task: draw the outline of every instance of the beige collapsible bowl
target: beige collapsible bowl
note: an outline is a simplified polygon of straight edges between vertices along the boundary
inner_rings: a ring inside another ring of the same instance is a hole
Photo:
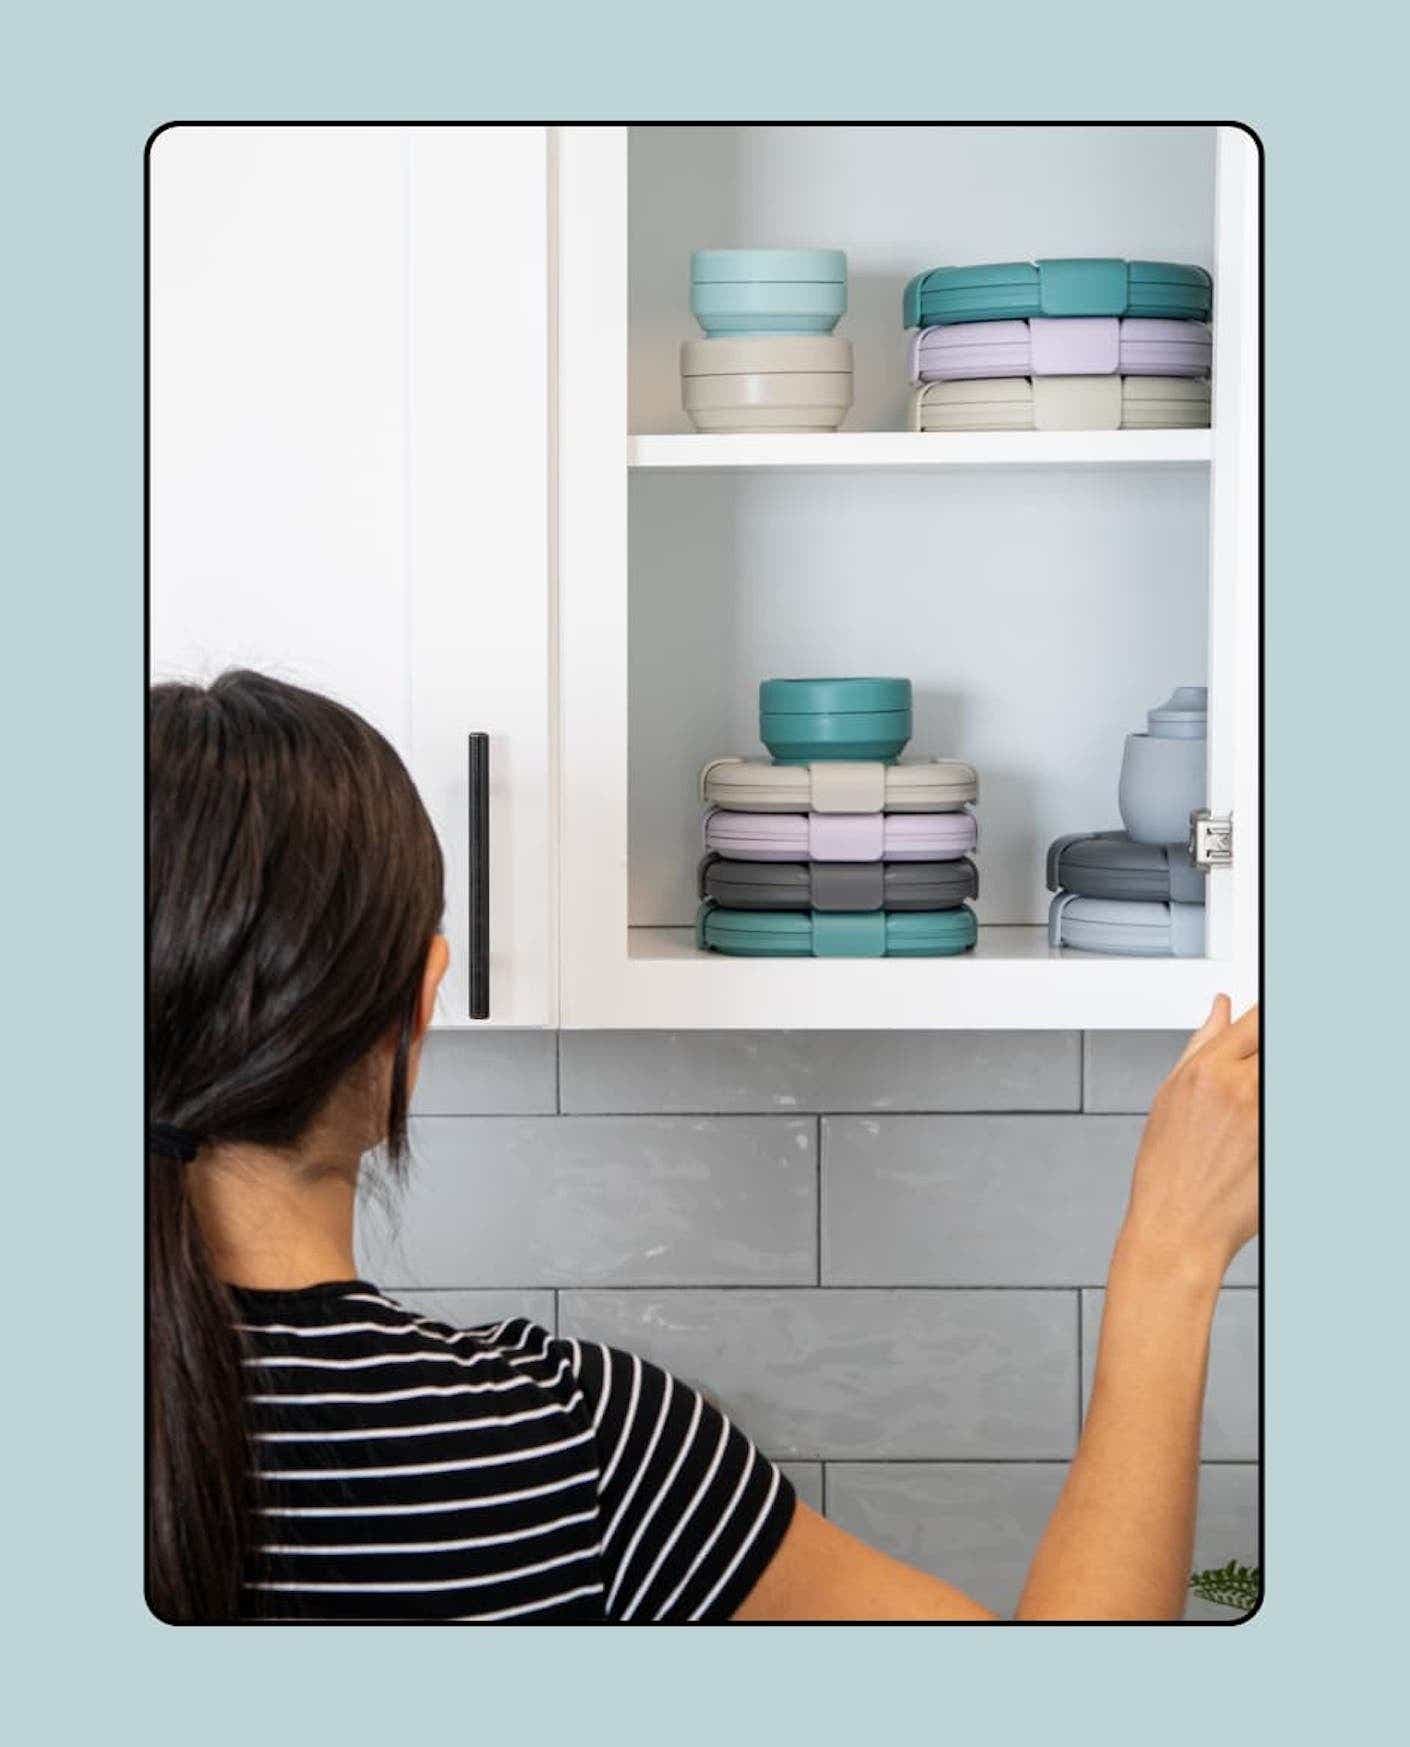
[[[916,388],[910,399],[910,426],[914,431],[1095,430],[1208,427],[1210,420],[1210,383],[1206,380],[1150,376],[1051,376],[939,381]]]
[[[853,402],[851,341],[830,336],[762,336],[688,341],[681,347],[682,403],[697,431],[720,432],[836,430]]]

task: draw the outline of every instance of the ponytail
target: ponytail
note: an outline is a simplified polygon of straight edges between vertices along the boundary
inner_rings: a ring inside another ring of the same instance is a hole
[[[192,1178],[207,1167],[203,1149],[228,1144],[293,1149],[340,1085],[380,1044],[393,1046],[385,1136],[394,1160],[404,1151],[411,1045],[426,955],[442,916],[443,870],[439,845],[410,778],[393,748],[361,718],[327,699],[257,674],[234,671],[207,688],[171,684],[153,688],[149,706],[148,927],[147,1371],[148,1435],[147,1599],[154,1612],[169,1623],[228,1621],[250,1616],[260,1502],[244,1409],[248,1372],[232,1294],[213,1272]]]
[[[190,1194],[189,1166],[148,1148],[146,1192],[148,1301],[148,1469],[149,1515],[147,1594],[154,1611],[167,1622],[232,1621],[241,1614],[241,1579],[250,1566],[253,1489],[244,1416],[242,1350],[229,1293],[212,1273]]]

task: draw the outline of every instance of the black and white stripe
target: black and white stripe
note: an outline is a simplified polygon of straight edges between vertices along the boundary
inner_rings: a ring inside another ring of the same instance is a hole
[[[250,1385],[247,1398],[260,1488],[257,1556],[246,1581],[252,1612],[261,1617],[341,1620],[704,1621],[730,1618],[772,1557],[792,1517],[792,1488],[720,1411],[694,1390],[634,1355],[554,1336],[521,1318],[463,1331],[420,1317],[359,1281],[288,1293],[237,1293]]]

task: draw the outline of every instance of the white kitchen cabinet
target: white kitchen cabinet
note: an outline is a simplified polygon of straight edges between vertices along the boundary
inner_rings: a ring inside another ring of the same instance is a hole
[[[333,694],[368,716],[403,753],[430,810],[445,853],[451,965],[436,1022],[468,1025],[468,735],[489,735],[489,1023],[531,1027],[555,1023],[557,973],[551,693],[549,297],[549,140],[545,128],[180,126],[158,135],[150,156],[150,619],[155,675],[206,678],[231,665],[250,665]]]
[[[254,664],[333,693],[367,714],[403,751],[446,848],[452,967],[437,1023],[469,1025],[467,734],[490,735],[490,1024],[694,1028],[1186,1027],[1221,987],[1243,1002],[1257,993],[1259,893],[1259,179],[1256,146],[1237,128],[229,127],[180,126],[159,135],[151,154],[151,651],[159,676]],[[760,678],[803,671],[905,673],[917,684],[915,751],[963,757],[980,769],[980,945],[962,959],[743,960],[698,952],[691,928],[700,845],[696,774],[707,757],[756,751],[755,695]],[[899,292],[912,272],[940,263],[1076,254],[1196,260],[1215,273],[1214,422],[1209,432],[909,434]],[[1114,826],[1122,740],[1172,688],[1210,685],[1210,811],[1234,819],[1234,861],[1210,872],[1206,958],[1127,960],[1051,951],[1044,930],[1043,850],[1061,832]],[[697,436],[679,411],[678,342],[690,336],[689,252],[709,245],[834,245],[848,251],[857,403],[837,435]]]
[[[1197,1023],[1217,989],[1245,1002],[1257,995],[1259,876],[1259,172],[1255,142],[1234,128],[649,128],[564,128],[557,142],[558,562],[561,740],[561,1021],[568,1027],[1183,1027]],[[916,682],[916,752],[961,756],[980,770],[980,946],[965,957],[934,960],[734,960],[696,950],[691,927],[700,844],[696,773],[707,757],[758,752],[754,696],[762,677],[806,673],[905,673]],[[966,435],[908,434],[901,287],[914,272],[940,263],[1106,254],[1201,262],[1215,277],[1214,422],[1207,431]],[[1234,821],[1234,860],[1209,872],[1207,956],[1199,959],[1117,959],[1048,948],[1043,851],[1057,834],[1119,825],[1115,796],[1124,736],[1177,684],[1209,684],[1209,810]],[[833,246],[848,250],[857,402],[840,434],[695,436],[680,413],[677,346],[695,330],[688,303],[689,252],[702,246]]]

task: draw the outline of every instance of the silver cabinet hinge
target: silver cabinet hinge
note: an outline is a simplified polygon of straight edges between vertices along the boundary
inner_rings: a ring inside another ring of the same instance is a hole
[[[1191,813],[1188,846],[1190,858],[1194,866],[1204,871],[1217,867],[1230,866],[1233,860],[1233,824],[1231,816],[1213,816],[1206,808]]]

